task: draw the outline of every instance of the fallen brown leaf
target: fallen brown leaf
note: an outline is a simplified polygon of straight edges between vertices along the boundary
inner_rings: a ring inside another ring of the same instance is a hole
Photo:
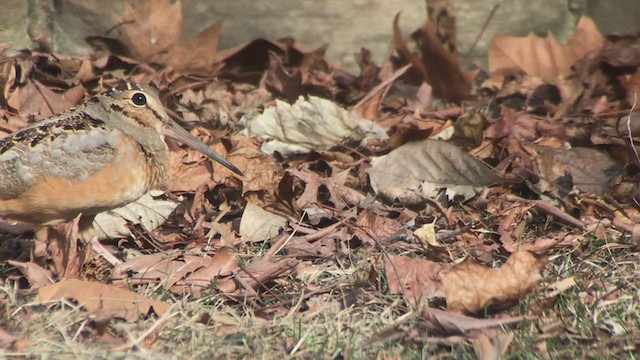
[[[486,331],[480,334],[472,340],[474,351],[478,360],[490,360],[499,359],[506,354],[509,347],[515,336],[514,332],[509,332],[505,333],[501,331],[497,331]]]
[[[521,322],[523,318],[522,316],[512,317],[480,319],[453,312],[429,307],[424,309],[420,313],[429,324],[429,329],[439,334],[452,335],[461,335],[476,330],[483,330],[500,327],[510,324]]]
[[[255,295],[257,289],[266,290],[263,286],[266,281],[277,277],[293,268],[299,260],[286,258],[274,260],[271,256],[264,256],[253,261],[239,270],[234,278],[224,280],[218,283],[218,290],[231,296]]]
[[[222,21],[218,21],[203,30],[193,38],[186,41],[178,43],[166,54],[158,58],[158,61],[186,73],[196,73],[207,74],[211,73],[215,70],[214,66],[218,50],[218,44],[219,36],[223,23]]]
[[[238,265],[237,254],[231,248],[223,247],[212,257],[206,266],[200,268],[184,279],[184,284],[189,285],[194,285],[193,289],[196,295],[200,293],[202,289],[212,285],[218,278],[231,275],[233,271],[237,269]]]
[[[448,265],[438,263],[424,259],[393,255],[387,255],[384,260],[385,273],[387,277],[390,294],[402,294],[405,299],[416,308],[420,308],[428,304],[428,301],[440,297],[445,297],[446,295],[441,286],[438,279],[438,274]]]
[[[434,95],[442,97],[449,101],[458,102],[469,97],[471,92],[475,72],[462,72],[456,53],[449,52],[440,41],[437,34],[435,25],[429,21],[424,24],[422,28],[413,33],[412,37],[420,52],[420,56],[410,51],[399,29],[399,15],[395,15],[394,24],[394,45],[403,63],[410,63],[415,69],[410,70],[411,78],[422,80],[417,82],[419,84],[423,81],[427,82],[433,89]]]
[[[123,43],[129,47],[136,55],[142,59],[146,60],[167,50],[177,42],[181,36],[183,24],[182,9],[182,1],[177,1],[173,2],[169,0],[145,0],[133,1],[129,0],[125,4],[124,14],[116,19],[123,24],[119,28],[121,31]]]
[[[113,285],[75,279],[67,279],[60,282],[46,286],[40,289],[35,300],[36,303],[43,303],[55,301],[59,301],[63,299],[71,299],[77,302],[88,311],[101,318],[120,318],[130,321],[137,321],[141,316],[145,316],[152,312],[159,316],[164,314],[171,308],[170,304],[150,299],[130,291],[119,288]]]
[[[496,36],[489,52],[489,68],[491,72],[497,72],[510,73],[522,71],[528,75],[541,77],[546,80],[552,80],[559,76],[566,76],[570,74],[572,65],[588,53],[601,47],[604,43],[604,39],[591,19],[583,16],[577,25],[571,38],[566,45],[560,44],[550,32],[546,38],[541,38],[531,33],[525,38],[500,35]]]
[[[25,277],[29,283],[31,289],[37,289],[43,286],[53,283],[53,276],[50,271],[46,270],[40,266],[32,262],[23,262],[8,260],[7,263],[15,267],[22,272]]]
[[[1,328],[0,329],[0,350],[11,350],[15,348],[15,345],[19,338]]]
[[[55,93],[47,87],[35,80],[28,81],[26,85],[15,90],[8,99],[8,105],[17,110],[22,116],[34,115],[41,119],[64,111],[70,108],[73,104],[65,99],[63,95]]]
[[[477,313],[489,307],[498,308],[508,305],[530,292],[542,279],[540,271],[546,263],[546,257],[538,257],[528,252],[520,251],[512,254],[499,269],[491,269],[477,263],[470,258],[442,272],[442,288],[446,296],[448,309],[455,312],[472,313]]]

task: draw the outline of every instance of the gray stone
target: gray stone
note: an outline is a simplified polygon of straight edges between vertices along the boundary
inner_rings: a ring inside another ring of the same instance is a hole
[[[259,37],[274,39],[291,36],[314,47],[329,43],[328,57],[331,61],[343,64],[354,70],[353,53],[357,53],[362,46],[371,49],[378,64],[382,61],[392,38],[392,21],[396,13],[401,12],[401,26],[406,37],[426,20],[425,2],[418,0],[350,0],[245,1],[223,0],[211,1],[183,0],[184,36],[191,37],[217,19],[225,20],[220,40],[220,48],[228,48]],[[550,30],[561,40],[568,38],[581,13],[590,14],[604,32],[634,33],[640,31],[640,6],[637,0],[537,0],[518,0],[490,2],[469,0],[452,0],[457,21],[458,47],[465,60],[483,64],[494,34],[526,35],[530,31],[543,35]],[[15,50],[32,46],[28,34],[44,33],[57,52],[69,54],[86,54],[91,50],[83,38],[92,35],[104,35],[116,25],[113,15],[122,13],[124,0],[105,1],[95,0],[3,0],[0,16],[0,42],[13,42]],[[488,17],[494,3],[501,3],[472,52],[466,56]]]

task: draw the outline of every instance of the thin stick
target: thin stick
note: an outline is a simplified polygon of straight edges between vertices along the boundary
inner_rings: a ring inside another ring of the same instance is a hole
[[[638,95],[637,91],[634,91],[634,101],[632,105],[632,107],[628,113],[627,118],[626,124],[631,147],[635,155],[637,160],[640,161],[640,155],[639,155],[635,145],[631,130],[631,115],[634,111],[636,107],[637,103]]]
[[[481,38],[493,17],[494,17],[495,13],[500,6],[500,4],[496,3],[492,8],[490,13],[487,17],[481,29],[468,51],[466,52],[465,57],[469,57],[477,45],[477,44]]]

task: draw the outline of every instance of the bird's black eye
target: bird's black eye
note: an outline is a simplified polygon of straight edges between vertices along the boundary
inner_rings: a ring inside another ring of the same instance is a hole
[[[132,101],[134,105],[141,106],[143,106],[147,104],[147,100],[145,95],[144,94],[140,92],[136,92],[131,98],[131,102]]]

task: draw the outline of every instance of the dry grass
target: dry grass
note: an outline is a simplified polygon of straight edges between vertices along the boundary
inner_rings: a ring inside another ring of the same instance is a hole
[[[161,285],[137,289],[147,295],[174,303],[172,310],[162,318],[151,318],[134,324],[114,321],[103,323],[70,303],[59,303],[49,309],[28,304],[33,298],[8,285],[1,288],[3,313],[0,326],[19,337],[19,351],[5,354],[12,357],[69,359],[86,358],[168,359],[251,358],[318,358],[333,359],[398,358],[420,359],[427,358],[475,358],[473,346],[467,339],[455,336],[445,337],[430,333],[422,319],[410,311],[402,299],[385,294],[384,278],[374,265],[373,270],[364,252],[355,252],[350,259],[324,259],[299,277],[297,273],[278,281],[270,292],[253,299],[231,300],[214,292],[197,299],[165,292]],[[552,256],[545,275],[546,285],[572,276],[577,284],[550,297],[545,285],[506,312],[538,317],[503,330],[515,332],[515,338],[508,351],[508,358],[598,359],[637,358],[640,335],[640,270],[640,252],[631,245],[587,239],[577,246],[559,251]],[[306,301],[313,298],[317,306],[311,308]]]

